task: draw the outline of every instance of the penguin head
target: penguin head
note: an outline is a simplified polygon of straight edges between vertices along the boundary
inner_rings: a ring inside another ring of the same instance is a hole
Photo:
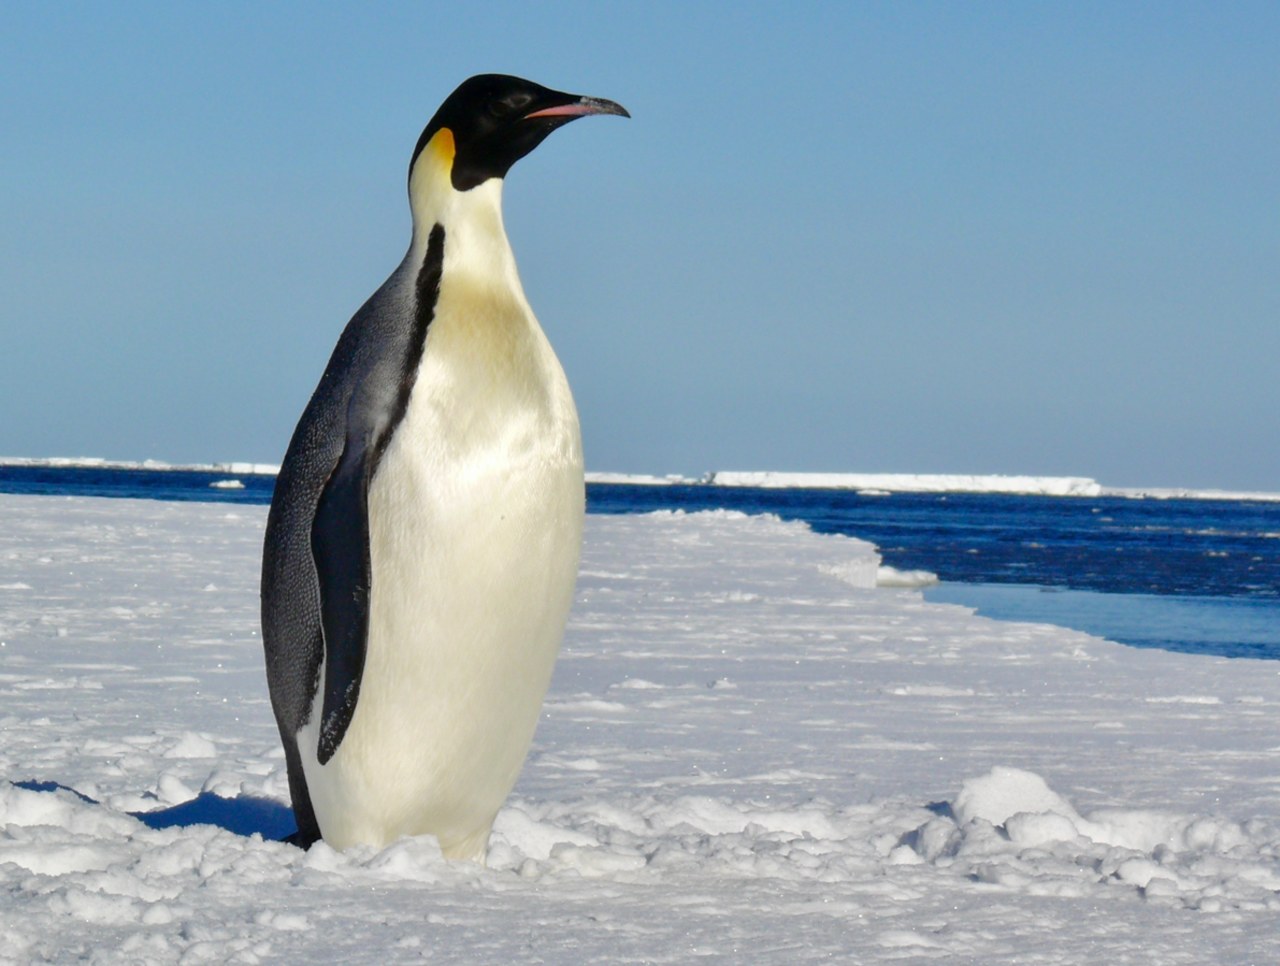
[[[620,105],[612,101],[560,92],[510,75],[485,74],[468,78],[445,100],[421,134],[409,166],[410,179],[424,151],[448,167],[451,184],[456,191],[467,191],[492,178],[502,179],[514,163],[537,147],[551,132],[577,118],[594,114],[631,115]]]

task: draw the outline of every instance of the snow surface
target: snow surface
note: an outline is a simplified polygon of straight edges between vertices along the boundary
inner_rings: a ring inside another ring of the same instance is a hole
[[[1136,650],[1052,626],[990,622],[959,606],[927,604],[916,590],[875,588],[879,561],[870,545],[769,518],[728,513],[590,517],[576,607],[531,757],[491,839],[487,866],[445,863],[431,838],[403,840],[382,851],[299,850],[265,838],[290,830],[283,762],[265,691],[257,626],[257,582],[264,507],[6,495],[0,501],[0,761],[10,783],[0,782],[0,962],[709,962],[1260,963],[1280,961],[1280,739],[1280,664]]]

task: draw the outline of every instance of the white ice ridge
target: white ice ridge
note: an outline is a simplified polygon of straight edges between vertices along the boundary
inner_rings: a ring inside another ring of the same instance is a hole
[[[591,471],[586,473],[587,483],[655,486],[660,485],[713,485],[752,488],[806,488],[856,490],[865,495],[887,495],[894,492],[913,493],[944,493],[953,492],[1080,497],[1110,496],[1124,498],[1234,500],[1280,502],[1280,492],[1176,488],[1105,487],[1092,478],[1012,475],[855,473],[822,473],[770,471],[712,471],[696,477],[673,474],[662,475]],[[173,464],[155,460],[117,461],[93,457],[0,457],[0,466],[18,466],[64,468],[142,469],[161,471],[195,471],[244,475],[277,475],[278,464],[235,462],[195,464]]]
[[[879,587],[921,588],[935,585],[939,583],[939,578],[935,573],[924,570],[900,570],[891,566],[882,564],[877,571],[875,585]]]
[[[662,485],[689,484],[700,482],[699,480],[677,474],[665,475],[633,474],[624,473],[588,471],[585,475],[587,483],[610,484],[643,485],[647,486]]]
[[[915,589],[875,588],[879,559],[871,545],[772,518],[728,513],[589,516],[575,608],[531,754],[490,842],[486,867],[445,862],[431,837],[402,840],[381,851],[299,850],[271,839],[288,831],[286,772],[264,682],[256,609],[264,506],[0,495],[0,962],[223,962],[386,961],[602,963],[623,961],[793,963],[1280,963],[1280,742],[1280,662],[1216,659],[1124,647],[1052,626],[988,621],[961,607],[927,603]]]
[[[963,492],[1063,496],[1099,496],[1104,489],[1093,479],[1082,477],[1050,477],[995,475],[908,474],[860,473],[811,473],[716,471],[707,481],[715,485],[738,487],[789,488],[793,487],[925,493]]]
[[[1258,491],[1235,491],[1216,489],[1150,488],[1114,487],[1103,487],[1103,495],[1136,499],[1190,499],[1231,501],[1236,500],[1267,502],[1280,502],[1280,492]]]
[[[92,457],[0,457],[0,466],[63,468],[86,468],[188,472],[224,473],[239,475],[278,475],[280,465],[238,461],[214,463],[177,464],[155,460],[123,461]]]
[[[674,484],[778,489],[789,488],[853,490],[865,495],[887,495],[893,493],[980,493],[1069,497],[1117,497],[1135,499],[1175,499],[1238,500],[1280,502],[1280,492],[1252,491],[1234,491],[1219,489],[1112,487],[1104,485],[1092,478],[1020,475],[973,474],[834,473],[767,471],[714,471],[695,477],[675,475],[653,476],[613,473],[587,473],[588,482],[649,485]]]

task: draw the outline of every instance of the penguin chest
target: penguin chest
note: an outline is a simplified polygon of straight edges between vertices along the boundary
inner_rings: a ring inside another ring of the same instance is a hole
[[[315,806],[326,839],[340,847],[357,841],[381,845],[403,834],[435,833],[448,855],[481,847],[493,817],[516,780],[535,728],[570,606],[580,550],[584,494],[578,422],[566,381],[552,351],[527,309],[481,320],[450,314],[442,291],[440,311],[432,325],[406,411],[371,480],[368,502],[371,573],[368,643],[358,702],[345,739],[327,766]]]

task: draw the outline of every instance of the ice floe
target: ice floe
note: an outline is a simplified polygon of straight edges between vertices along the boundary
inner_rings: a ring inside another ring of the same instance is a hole
[[[991,622],[962,607],[926,603],[914,588],[878,586],[879,556],[863,541],[814,534],[801,524],[731,513],[590,517],[577,602],[532,754],[490,840],[486,867],[445,862],[431,837],[339,853],[322,844],[305,853],[276,840],[289,829],[287,782],[264,684],[257,624],[257,576],[264,508],[146,501],[0,496],[0,787],[0,960],[168,963],[317,961],[582,962],[1141,962],[1236,963],[1280,961],[1280,739],[1280,662],[1217,659],[1131,649],[1051,626]]]

